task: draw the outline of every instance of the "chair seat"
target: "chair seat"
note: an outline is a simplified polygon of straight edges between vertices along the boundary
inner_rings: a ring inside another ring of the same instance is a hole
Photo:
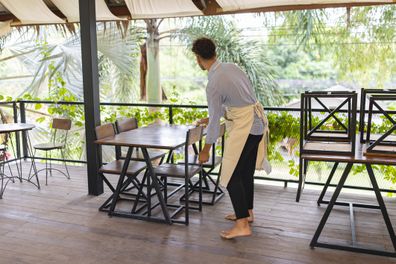
[[[43,143],[35,145],[34,144],[34,148],[40,150],[51,150],[64,148],[64,144],[62,143]]]
[[[214,159],[214,164],[212,157],[209,157],[209,160],[205,163],[201,165],[206,168],[212,168],[218,166],[222,161],[222,157],[220,156],[216,156]],[[188,161],[190,165],[197,165],[199,164],[198,155],[189,155],[188,157]],[[184,164],[184,162],[179,163],[182,164]]]
[[[122,169],[124,164],[124,160],[116,160],[102,166],[99,170],[99,172],[103,173],[116,174],[121,174]],[[129,164],[127,172],[128,177],[129,176],[134,176],[142,171],[146,168],[146,162],[132,161]]]
[[[159,176],[163,176],[181,178],[185,178],[185,166],[180,164],[174,164],[166,163],[160,165],[154,169],[156,175]],[[196,174],[201,170],[201,167],[196,165],[189,165],[188,173],[189,172],[188,178],[190,178]]]
[[[148,153],[151,160],[155,160],[164,157],[166,154],[166,152],[161,151],[157,150],[148,150]],[[141,161],[145,161],[144,156],[142,150],[138,149],[135,149],[132,154],[132,159],[134,160]]]

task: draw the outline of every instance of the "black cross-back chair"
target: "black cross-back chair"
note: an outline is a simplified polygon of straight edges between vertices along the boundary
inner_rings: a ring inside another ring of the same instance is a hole
[[[203,131],[203,127],[199,126],[194,128],[189,129],[186,135],[186,142],[184,148],[184,164],[163,163],[154,169],[155,175],[164,179],[164,196],[168,207],[175,209],[171,216],[172,222],[178,223],[189,224],[189,210],[195,210],[202,211],[202,166],[189,164],[188,159],[191,146],[202,140]],[[190,190],[195,187],[191,183],[190,179],[199,173],[199,187],[198,185],[199,198],[198,207],[191,207],[189,199],[190,195]],[[182,179],[183,183],[168,195],[167,190],[167,178]],[[168,204],[169,198],[182,189],[184,189],[184,201],[179,204]],[[183,221],[176,218],[179,213],[184,210],[185,215]]]
[[[140,183],[136,181],[137,176],[146,169],[146,163],[142,161],[130,161],[126,174],[126,179],[123,184],[121,190],[119,197],[115,198],[118,200],[124,200],[135,201],[131,210],[133,214],[138,211],[139,211],[145,207],[137,208],[138,201],[137,197],[143,196],[143,198],[147,198],[141,189],[139,185]],[[115,191],[115,187],[111,183],[105,174],[120,176],[124,163],[124,159],[117,159],[101,166],[98,172],[101,177],[113,194],[99,207],[99,211],[109,212],[110,208],[114,195]],[[103,139],[108,137],[112,137],[116,135],[115,130],[113,124],[109,123],[95,128],[95,134],[97,140]],[[136,194],[130,193],[126,191],[127,187],[131,184],[138,188],[139,192]],[[99,148],[97,155],[101,156],[101,148]]]
[[[355,135],[352,128],[354,120],[352,115],[356,114],[356,107],[353,107],[356,102],[356,92],[334,91],[331,92],[304,92],[303,97],[304,118],[302,122],[304,125],[304,139],[309,140],[321,141],[350,142]],[[316,101],[320,107],[327,115],[319,121],[319,123],[314,125],[315,113],[311,105]],[[325,125],[330,120],[334,121],[341,129],[333,130],[326,129]],[[332,108],[324,101],[327,100],[342,100],[336,107]],[[347,118],[345,123],[337,117],[337,114],[341,113],[345,109]]]
[[[133,118],[129,118],[117,119],[115,123],[116,132],[118,133],[127,132],[138,128],[138,123],[137,119],[132,117]],[[162,162],[166,154],[166,152],[159,150],[155,150],[149,149],[148,152],[149,155],[151,160],[159,160],[159,163],[163,163]],[[138,148],[135,148],[133,153],[132,156],[131,160],[144,161],[145,161],[142,151]],[[122,156],[121,147],[116,147],[116,155],[117,159],[119,159],[123,158]]]
[[[220,127],[218,139],[212,146],[210,159],[205,163],[202,164],[203,170],[203,178],[202,176],[203,185],[202,190],[203,194],[207,194],[209,196],[209,200],[203,200],[202,203],[206,205],[213,205],[219,201],[224,195],[224,192],[220,186],[220,180],[221,166],[223,156],[225,139],[225,129],[226,131],[225,123],[221,123]],[[195,143],[193,146],[194,154],[189,156],[189,164],[199,165],[199,149],[201,149],[201,141],[198,148]],[[190,192],[192,193],[198,190],[199,181],[194,183],[194,188],[192,188]],[[213,179],[214,171],[219,165],[220,168],[217,174],[216,172],[216,179]],[[220,157],[217,153],[217,146],[221,146],[221,150]],[[194,203],[198,202],[197,200],[193,200],[189,200]],[[220,145],[217,144],[220,139]],[[184,196],[180,198],[183,200]],[[213,188],[210,188],[212,184]]]
[[[367,131],[368,125],[367,118],[370,114],[368,112],[368,107],[370,103],[370,96],[380,95],[389,96],[396,96],[396,89],[368,89],[362,88],[361,90],[360,111],[359,120],[359,124],[360,142],[363,143],[367,143]],[[378,139],[380,135],[375,135],[371,133],[371,140],[376,139]],[[371,115],[375,114],[375,111],[379,111],[381,110],[376,110],[373,108]],[[372,106],[376,107],[375,105]]]
[[[366,155],[389,155],[396,156],[396,116],[390,114],[390,111],[381,106],[381,102],[396,102],[396,95],[387,95],[383,94],[379,95],[368,95],[369,102],[368,119],[366,139],[367,146],[365,152]],[[379,111],[379,112],[384,118],[390,122],[390,126],[386,127],[384,133],[378,134],[373,134],[372,131],[373,128],[372,123],[373,116],[375,111]]]
[[[116,133],[121,133],[131,131],[138,128],[138,120],[133,117],[129,118],[121,118],[116,120],[115,125]],[[151,162],[155,162],[157,164],[162,164],[164,160],[167,153],[161,150],[148,149],[148,154]],[[146,183],[148,176],[146,172],[140,182],[136,177],[134,184],[123,191],[131,191],[139,186],[143,187]],[[131,160],[138,161],[145,161],[144,155],[140,148],[134,148],[132,155]],[[122,148],[118,146],[115,147],[116,155],[116,159],[123,159],[124,157],[122,154]],[[159,182],[163,188],[163,182],[159,181]],[[168,161],[169,159],[171,157],[168,157]],[[141,197],[137,198],[140,199]]]
[[[299,201],[304,186],[308,168],[308,162],[301,157],[305,154],[322,155],[354,155],[356,147],[356,127],[357,105],[357,92],[333,91],[331,92],[306,92],[301,94],[300,123],[300,146],[299,169],[299,178],[296,201]],[[312,102],[317,101],[324,111],[329,113],[314,126],[314,120],[316,109],[313,109]],[[331,118],[341,129],[335,131],[321,129]],[[325,99],[336,99],[342,101],[333,109],[326,105]],[[335,115],[338,113],[346,113],[346,124]],[[329,178],[331,179],[336,170],[338,163],[335,164]]]
[[[70,179],[70,176],[66,161],[64,152],[67,142],[68,137],[68,133],[71,128],[71,120],[69,119],[58,118],[54,118],[52,122],[52,127],[53,133],[51,133],[51,138],[50,142],[45,143],[41,143],[33,146],[34,150],[33,159],[35,156],[37,151],[44,151],[46,159],[45,162],[45,168],[39,170],[32,175],[33,164],[31,165],[29,175],[33,176],[38,173],[42,171],[46,171],[46,186],[48,183],[48,175],[52,176],[52,172],[56,171],[64,175],[68,179]],[[65,172],[56,168],[52,168],[51,153],[55,150],[59,150],[65,167]],[[60,140],[58,139],[61,132],[63,133]]]

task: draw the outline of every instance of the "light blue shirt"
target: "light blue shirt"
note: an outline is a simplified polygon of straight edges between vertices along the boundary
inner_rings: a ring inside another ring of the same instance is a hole
[[[206,90],[209,114],[209,123],[207,127],[206,144],[211,144],[215,143],[218,137],[220,128],[220,118],[225,114],[225,107],[241,107],[254,104],[257,102],[251,83],[247,76],[239,67],[234,64],[228,63],[221,63],[217,60],[208,71],[208,82]],[[264,128],[264,122],[255,114],[254,121],[250,133],[254,135],[262,135]]]

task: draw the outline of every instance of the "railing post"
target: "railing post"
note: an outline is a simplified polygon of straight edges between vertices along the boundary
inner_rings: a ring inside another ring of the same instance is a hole
[[[23,132],[22,133],[22,142],[23,156],[25,160],[28,158],[27,136],[25,131]],[[20,103],[20,122],[22,123],[26,123],[26,113],[25,104],[22,100]]]
[[[173,107],[171,106],[169,106],[169,123],[172,124],[173,124]]]
[[[17,156],[18,159],[21,158],[21,148],[20,135],[19,133],[15,133],[16,146]],[[17,102],[15,101],[11,104],[13,104],[13,115],[14,123],[18,123],[18,113]]]

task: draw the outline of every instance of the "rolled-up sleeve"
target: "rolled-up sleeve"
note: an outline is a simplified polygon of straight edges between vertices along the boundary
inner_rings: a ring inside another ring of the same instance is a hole
[[[220,118],[224,115],[224,111],[223,102],[221,95],[217,90],[215,87],[208,86],[207,89],[207,98],[209,114],[209,122],[207,128],[207,133],[205,143],[207,144],[211,144],[215,143],[218,137],[220,128]]]

